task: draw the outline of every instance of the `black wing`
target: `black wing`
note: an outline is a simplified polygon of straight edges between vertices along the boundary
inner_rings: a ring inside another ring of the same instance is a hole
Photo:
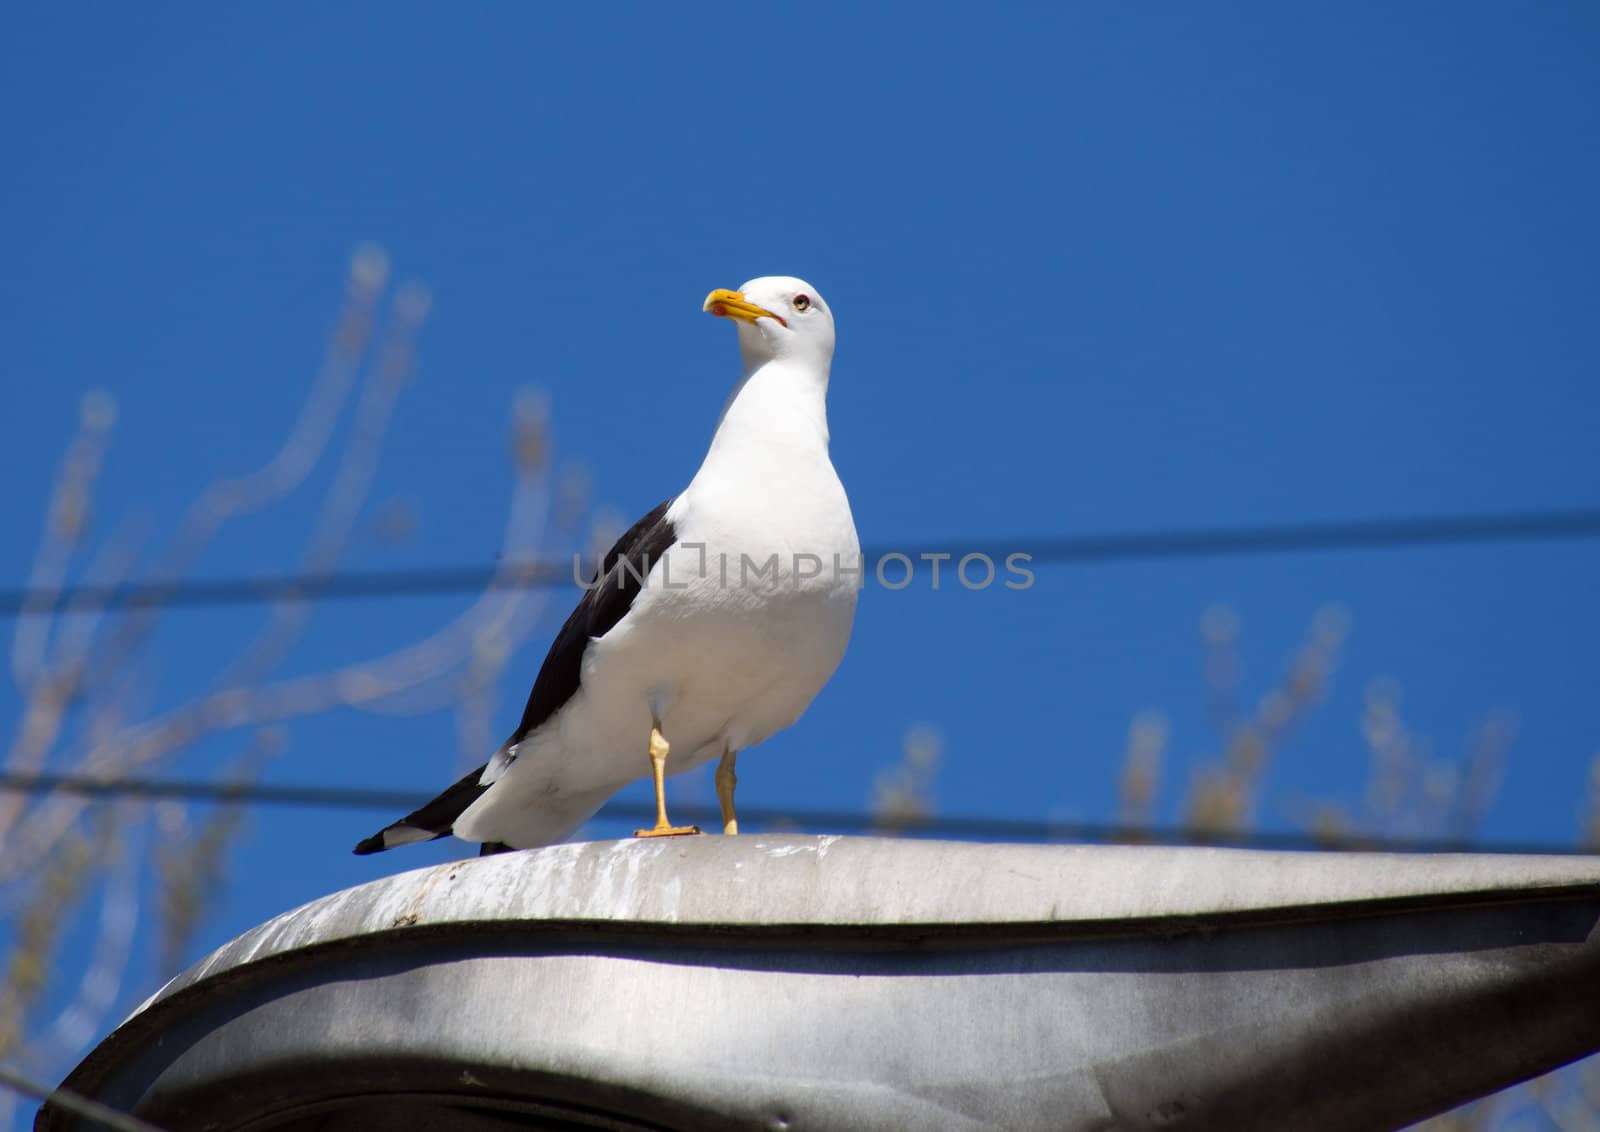
[[[554,715],[578,691],[583,656],[591,638],[602,637],[627,614],[647,572],[677,540],[676,531],[665,515],[672,502],[671,498],[658,505],[626,531],[606,555],[597,576],[597,582],[586,591],[552,643],[530,693],[522,719],[507,745],[515,744]]]
[[[603,636],[625,616],[651,567],[676,541],[676,532],[666,516],[671,499],[661,503],[627,530],[605,556],[594,585],[587,589],[555,638],[535,680],[520,724],[495,757],[498,763],[512,747],[556,713],[577,692],[581,678],[582,657],[591,638]],[[468,774],[424,806],[359,843],[353,852],[364,856],[403,844],[449,836],[455,820],[490,787],[480,780],[491,764],[485,764]],[[484,855],[505,849],[497,843],[485,843]]]

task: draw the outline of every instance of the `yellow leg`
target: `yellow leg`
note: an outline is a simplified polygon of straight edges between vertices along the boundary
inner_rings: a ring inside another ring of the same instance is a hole
[[[734,793],[737,783],[735,771],[736,752],[727,748],[722,757],[715,775],[715,785],[720,805],[725,835],[737,835],[738,829],[734,804]]]
[[[649,745],[649,755],[652,767],[657,814],[656,823],[653,829],[635,831],[635,837],[671,836],[697,834],[701,832],[697,826],[673,827],[668,821],[665,800],[664,782],[666,761],[670,751],[670,746],[661,733],[659,721],[653,721]]]

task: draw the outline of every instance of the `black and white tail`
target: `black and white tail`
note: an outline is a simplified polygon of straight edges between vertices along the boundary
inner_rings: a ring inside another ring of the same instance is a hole
[[[354,847],[354,853],[361,855],[371,854],[403,845],[432,840],[450,835],[454,821],[488,789],[488,785],[479,783],[486,767],[479,767],[462,778],[442,793],[415,811],[360,842]],[[484,853],[499,851],[485,845]]]

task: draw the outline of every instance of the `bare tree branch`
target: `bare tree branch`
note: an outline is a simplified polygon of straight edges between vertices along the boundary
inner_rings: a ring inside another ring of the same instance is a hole
[[[548,591],[493,585],[441,627],[392,651],[313,672],[277,674],[309,622],[311,603],[291,597],[273,603],[261,628],[218,664],[211,684],[159,713],[147,710],[160,681],[147,647],[166,610],[158,597],[183,583],[202,553],[235,519],[282,504],[330,454],[337,461],[298,557],[303,574],[323,577],[338,567],[366,510],[429,300],[422,288],[409,284],[396,291],[386,328],[373,337],[387,278],[387,260],[377,249],[362,249],[352,263],[343,309],[307,398],[275,455],[254,472],[213,483],[198,494],[153,570],[158,600],[125,609],[54,606],[89,541],[87,518],[108,447],[116,407],[107,395],[90,396],[51,490],[48,519],[27,584],[51,601],[18,617],[10,662],[24,705],[4,765],[12,772],[56,771],[109,779],[161,764],[208,736],[245,726],[259,729],[240,771],[252,777],[282,740],[260,729],[338,708],[407,713],[454,707],[460,741],[486,753],[498,677],[545,611]],[[154,959],[164,974],[179,964],[225,879],[225,859],[239,829],[238,807],[219,804],[195,822],[178,803],[158,803],[158,837],[150,846],[144,808],[117,808],[81,796],[0,796],[0,954],[8,974],[0,995],[0,1058],[13,1050],[49,1071],[101,1029],[131,977],[146,900],[157,903],[161,942]],[[556,485],[549,469],[548,406],[540,394],[523,392],[513,406],[510,448],[512,479],[498,583],[545,559],[553,504],[569,534],[587,504],[585,477],[568,471]],[[103,540],[78,581],[119,585],[134,571],[139,541],[124,528]],[[95,946],[77,970],[55,969],[54,941],[77,907],[94,922]],[[152,888],[138,883],[153,855],[162,884]],[[351,426],[342,439],[337,426],[358,387]],[[48,992],[54,1014],[37,1018]],[[12,1105],[0,1095],[0,1127]]]

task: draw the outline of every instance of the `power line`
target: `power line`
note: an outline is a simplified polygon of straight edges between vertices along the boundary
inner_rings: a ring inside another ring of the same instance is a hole
[[[877,563],[890,556],[950,555],[949,568],[967,554],[985,555],[998,564],[1011,554],[1029,554],[1031,564],[1062,564],[1392,548],[1600,537],[1600,509],[1573,509],[1164,530],[1075,536],[986,537],[963,542],[949,540],[929,546],[873,546],[863,552],[870,578]],[[67,587],[59,589],[0,588],[0,616],[52,613],[70,606],[83,609],[153,606],[207,606],[257,604],[286,600],[322,600],[482,591],[487,588],[534,588],[573,583],[572,562],[546,559],[517,564],[358,571],[327,575],[311,574]]]
[[[740,823],[760,827],[853,832],[888,831],[909,835],[1038,842],[1189,844],[1286,850],[1331,849],[1397,852],[1464,852],[1554,855],[1592,855],[1597,850],[1545,842],[1484,842],[1458,838],[1399,838],[1363,836],[1323,837],[1291,832],[1245,832],[1211,833],[1181,828],[1143,827],[1105,823],[960,816],[886,818],[858,811],[740,807]],[[137,797],[265,806],[314,807],[382,811],[388,813],[409,812],[429,800],[427,795],[402,790],[314,786],[307,784],[231,783],[206,780],[126,778],[106,779],[69,775],[0,773],[0,790],[32,794],[71,793],[101,798]],[[656,813],[652,804],[613,802],[601,810],[596,819],[635,823],[652,821]],[[673,808],[674,816],[715,829],[720,825],[720,811],[713,807],[678,802]]]
[[[410,791],[375,788],[348,788],[295,784],[243,783],[188,779],[106,778],[59,774],[23,774],[0,772],[0,791],[30,794],[66,793],[105,798],[132,797],[279,806],[371,810],[413,809],[427,801],[427,796]]]
[[[115,1132],[164,1132],[159,1127],[132,1115],[112,1108],[72,1091],[61,1088],[54,1088],[36,1081],[0,1063],[0,1086],[84,1118]]]

